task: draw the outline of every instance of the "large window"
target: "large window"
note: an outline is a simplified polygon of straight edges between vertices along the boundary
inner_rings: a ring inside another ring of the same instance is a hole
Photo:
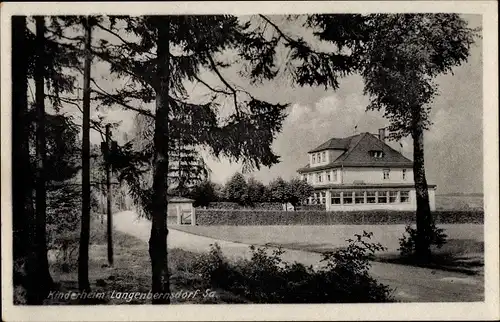
[[[367,191],[366,195],[367,197],[367,203],[376,203],[376,192],[374,191]]]
[[[333,172],[333,181],[337,182],[335,181],[339,180],[337,178],[337,169],[334,169]]]
[[[331,203],[335,205],[340,205],[341,203],[341,193],[339,192],[332,192]]]
[[[355,203],[357,204],[361,204],[365,203],[364,196],[364,192],[362,191],[356,191],[355,194]]]
[[[378,203],[387,203],[387,191],[378,191],[378,199]]]
[[[351,192],[343,192],[343,203],[346,204],[352,204],[353,202],[353,193]]]
[[[398,201],[398,191],[389,191],[389,202],[392,203],[397,203]]]
[[[388,180],[390,177],[390,169],[383,169],[383,178],[384,180]]]
[[[408,203],[409,201],[409,191],[401,191],[400,194],[400,202],[403,203]]]

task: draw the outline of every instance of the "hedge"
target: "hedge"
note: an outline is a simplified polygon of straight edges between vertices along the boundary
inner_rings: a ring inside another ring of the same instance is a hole
[[[251,206],[244,206],[239,204],[235,202],[211,202],[207,207],[207,209],[211,209],[228,210],[235,209],[239,210],[248,209],[271,210],[282,210],[283,208],[282,204],[277,202],[262,202],[256,203]]]
[[[404,224],[415,223],[415,212],[409,211],[381,211],[377,210],[371,211],[331,212],[323,211],[291,211],[259,210],[234,210],[196,209],[197,225],[304,225],[337,225],[348,224],[352,225],[373,224]],[[437,224],[448,224],[469,223],[482,224],[484,217],[484,211],[478,210],[470,210],[466,211],[434,211],[433,214]]]
[[[244,206],[234,202],[212,202],[205,208],[212,210],[212,209],[217,210],[270,210],[283,211],[283,204],[278,202],[262,202],[256,203],[251,206]],[[320,204],[315,204],[313,205],[301,205],[297,206],[296,210],[324,210],[325,206]],[[206,209],[201,207],[198,209]]]

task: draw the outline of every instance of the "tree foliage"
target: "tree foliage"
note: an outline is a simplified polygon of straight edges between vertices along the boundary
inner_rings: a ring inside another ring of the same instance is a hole
[[[231,177],[225,185],[225,196],[228,201],[235,202],[240,204],[244,204],[248,203],[248,186],[244,176],[238,172]]]
[[[288,183],[280,177],[277,178],[269,183],[269,189],[272,200],[283,203],[290,203],[295,207],[309,197],[310,197],[314,189],[311,185],[304,181],[297,178],[292,178]]]

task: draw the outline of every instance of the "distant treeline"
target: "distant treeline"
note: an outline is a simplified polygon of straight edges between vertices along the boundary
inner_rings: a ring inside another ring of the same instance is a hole
[[[472,196],[483,197],[483,193],[467,193],[459,192],[455,192],[453,193],[449,193],[437,194],[437,196]]]

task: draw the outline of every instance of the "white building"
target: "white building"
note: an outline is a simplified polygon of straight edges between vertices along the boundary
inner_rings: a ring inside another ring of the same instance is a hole
[[[344,138],[333,138],[308,152],[310,163],[298,170],[303,180],[307,180],[315,189],[314,195],[306,201],[310,204],[324,204],[327,211],[372,210],[378,209],[395,210],[416,210],[416,196],[413,178],[413,162],[385,143],[385,129],[380,129],[379,134],[363,133]],[[436,185],[428,185],[429,198],[431,210],[435,210],[435,195]]]

